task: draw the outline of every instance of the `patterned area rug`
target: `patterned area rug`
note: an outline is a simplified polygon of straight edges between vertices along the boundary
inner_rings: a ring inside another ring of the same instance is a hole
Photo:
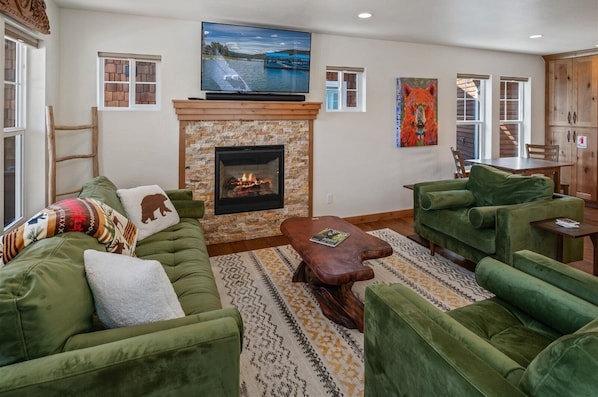
[[[363,396],[363,335],[357,331],[347,329],[332,322],[323,316],[316,300],[305,283],[291,283],[291,276],[302,259],[289,245],[210,258],[224,305],[232,305],[239,309],[244,319],[245,331],[243,351],[241,355],[241,395],[249,397],[262,396]],[[395,252],[390,257],[363,262],[375,269],[375,279],[354,283],[353,292],[362,300],[367,285],[375,283],[403,283],[444,311],[493,296],[476,284],[473,274],[438,255],[431,257],[428,249],[389,229],[381,229],[370,233],[390,243]]]

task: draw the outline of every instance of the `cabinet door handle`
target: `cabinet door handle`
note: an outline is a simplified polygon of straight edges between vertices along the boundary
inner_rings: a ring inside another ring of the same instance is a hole
[[[567,119],[568,117],[568,123],[571,124],[571,113],[569,110],[568,114]]]
[[[567,142],[570,143],[571,141],[571,132],[569,129],[567,132]]]
[[[576,142],[576,132],[574,129],[573,134],[573,142]]]
[[[574,112],[573,115],[573,124],[576,124],[576,118],[577,120],[576,112]]]

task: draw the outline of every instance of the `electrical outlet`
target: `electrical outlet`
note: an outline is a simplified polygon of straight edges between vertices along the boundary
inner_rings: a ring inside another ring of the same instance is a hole
[[[330,193],[329,192],[326,196],[326,203],[328,204],[332,204],[333,202],[333,195]]]

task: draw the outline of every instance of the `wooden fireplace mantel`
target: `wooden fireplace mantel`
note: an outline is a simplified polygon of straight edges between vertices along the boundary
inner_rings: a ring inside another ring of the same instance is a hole
[[[239,101],[217,100],[173,100],[174,105],[179,121],[198,121],[221,120],[315,120],[321,107],[321,102],[287,102],[265,101]]]

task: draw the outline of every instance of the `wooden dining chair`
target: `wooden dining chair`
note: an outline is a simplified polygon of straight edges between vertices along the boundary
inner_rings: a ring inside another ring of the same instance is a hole
[[[548,160],[553,161],[559,161],[559,145],[548,145],[530,144],[526,144],[526,152],[528,158],[532,158]],[[564,183],[560,183],[560,187],[559,192],[561,192],[568,195],[569,185]],[[551,175],[548,176],[552,177]]]
[[[454,147],[450,147],[451,150],[456,169],[455,176],[455,178],[465,178],[469,176],[469,171],[467,167],[465,166],[461,153],[461,151],[459,150],[454,149]]]

